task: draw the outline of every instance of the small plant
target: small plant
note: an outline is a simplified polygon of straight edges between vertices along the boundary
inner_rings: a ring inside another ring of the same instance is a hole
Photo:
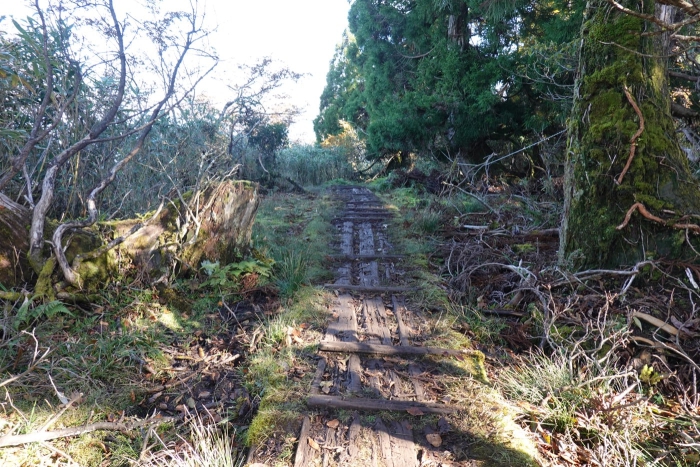
[[[60,314],[63,314],[73,316],[69,309],[61,302],[57,300],[33,306],[34,300],[33,298],[26,298],[15,316],[13,322],[13,328],[18,329],[23,325],[39,319],[50,319]]]
[[[229,264],[222,267],[218,261],[216,262],[203,261],[201,267],[208,277],[208,279],[202,283],[203,288],[207,286],[219,289],[220,291],[233,289],[238,290],[241,284],[246,284],[245,277],[254,275],[259,281],[259,278],[269,279],[272,274],[272,268],[275,262],[271,259],[267,258],[263,260],[256,259],[238,262]]]
[[[641,382],[649,385],[650,386],[654,386],[658,384],[663,378],[661,374],[655,371],[653,367],[646,365],[644,365],[640,372],[639,378]]]
[[[275,273],[275,278],[281,295],[289,297],[299,290],[304,283],[308,280],[309,264],[307,254],[293,249],[284,250],[281,260],[277,262],[277,267]]]
[[[154,433],[164,449],[150,454],[144,461],[137,462],[136,465],[157,467],[162,466],[191,467],[238,467],[244,465],[245,457],[233,446],[232,439],[236,436],[231,434],[225,429],[220,429],[215,425],[206,423],[198,417],[190,423],[190,434],[187,438],[180,436],[181,443],[174,447],[164,441]]]
[[[418,232],[422,234],[433,234],[438,231],[443,223],[442,218],[442,213],[432,209],[428,209],[419,213],[416,217],[415,224],[414,224]]]

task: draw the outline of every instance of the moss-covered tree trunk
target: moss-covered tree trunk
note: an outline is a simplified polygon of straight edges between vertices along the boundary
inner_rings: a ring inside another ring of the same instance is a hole
[[[28,228],[31,221],[31,212],[26,208],[14,202],[0,192],[0,284],[8,288],[30,280],[32,274],[26,256],[29,246]]]
[[[654,31],[654,27],[640,18],[622,13],[603,0],[590,0],[583,25],[580,59],[573,112],[570,119],[565,192],[565,206],[561,237],[560,260],[574,266],[620,266],[632,264],[646,257],[681,257],[689,255],[685,229],[678,226],[694,222],[688,216],[700,212],[700,191],[677,141],[670,111],[666,64],[663,58],[663,39],[658,35],[642,35]],[[635,0],[621,1],[626,8],[653,16],[655,3]],[[631,212],[629,222],[625,224],[626,215]]]

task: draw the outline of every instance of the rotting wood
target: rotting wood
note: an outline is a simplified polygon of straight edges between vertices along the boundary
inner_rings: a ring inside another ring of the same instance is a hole
[[[382,386],[381,375],[383,371],[383,368],[378,360],[374,359],[367,360],[367,374],[370,387],[377,396],[381,396],[382,394],[381,390]]]
[[[417,401],[421,402],[426,400],[425,390],[422,382],[420,379],[420,375],[423,373],[417,363],[411,363],[408,367],[409,374],[410,380],[414,388],[416,396]]]
[[[410,409],[417,409],[424,413],[452,414],[459,410],[455,407],[446,405],[441,403],[421,402],[401,400],[370,399],[362,398],[345,398],[337,396],[317,395],[312,395],[307,400],[307,405],[311,407],[329,407],[343,409],[363,411],[397,411],[404,412]]]
[[[358,412],[353,412],[353,420],[347,432],[348,447],[346,451],[346,455],[341,457],[341,464],[352,465],[353,461],[358,457],[359,453],[358,439],[361,431],[360,417]]]
[[[338,341],[355,342],[358,340],[357,333],[357,323],[352,296],[344,294],[337,297],[337,305],[334,309],[338,316],[337,320],[333,321],[328,325],[324,339],[324,341]]]
[[[322,463],[323,467],[328,467],[334,459],[337,452],[336,448],[340,446],[340,441],[337,439],[339,434],[337,427],[326,426],[325,441],[323,447]]]
[[[414,446],[412,429],[406,420],[394,422],[392,433],[390,433],[391,438],[392,458],[395,467],[418,467],[418,461]]]
[[[368,344],[374,344],[391,345],[391,334],[386,324],[386,315],[382,299],[377,297],[363,300],[363,312],[365,319],[365,332],[368,337]]]
[[[379,440],[382,460],[387,467],[418,467],[418,461],[414,447],[412,430],[406,421],[393,423],[391,432],[387,427],[382,419],[378,418],[375,424],[375,429],[377,433]]]
[[[315,452],[308,442],[311,424],[309,415],[306,415],[303,420],[297,449],[295,458],[294,467],[304,467],[310,463],[313,460]]]
[[[391,394],[394,398],[400,399],[403,395],[401,380],[397,373],[393,370],[390,370],[389,373],[390,388]]]
[[[333,290],[343,290],[363,292],[372,293],[380,293],[407,292],[416,289],[408,287],[397,287],[381,286],[371,287],[356,285],[330,284],[324,284],[325,288]]]
[[[375,429],[379,442],[381,454],[381,458],[384,464],[388,467],[394,467],[392,459],[391,440],[386,426],[381,418],[377,418],[375,425]]]
[[[346,342],[321,342],[318,350],[332,352],[341,352],[386,355],[436,355],[462,357],[471,356],[479,356],[483,355],[479,350],[460,350],[431,347],[397,346]]]
[[[345,255],[352,255],[353,251],[353,238],[354,224],[351,222],[344,222],[342,227],[341,234],[341,241],[340,246],[341,252]]]
[[[351,393],[356,392],[354,393],[360,392],[362,388],[361,379],[362,370],[360,357],[354,354],[349,357],[347,367],[347,391]]]
[[[402,317],[407,314],[408,310],[406,309],[403,297],[392,296],[393,311],[397,323],[399,338],[399,342],[401,346],[410,346],[410,341],[409,337],[412,333],[412,332],[405,323]]]
[[[318,362],[316,371],[311,386],[311,390],[310,390],[312,394],[318,394],[320,390],[320,384],[324,375],[327,363],[326,359],[324,357],[320,357]]]

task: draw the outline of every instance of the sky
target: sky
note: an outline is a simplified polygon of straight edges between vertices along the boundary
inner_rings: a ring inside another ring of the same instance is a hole
[[[304,110],[290,129],[290,140],[310,143],[314,141],[312,121],[318,113],[320,96],[325,85],[325,79],[336,45],[341,41],[343,31],[347,28],[348,0],[199,0],[205,4],[209,27],[218,27],[209,40],[222,61],[210,78],[203,82],[199,92],[206,94],[214,103],[225,102],[225,77],[240,64],[253,64],[260,58],[269,56],[280,66],[286,66],[294,72],[308,74],[297,83],[285,88],[284,92],[290,96],[290,103]],[[0,7],[0,16],[25,18],[30,10],[25,6],[26,2],[5,0]],[[122,9],[134,0],[114,0],[116,9]],[[9,29],[5,20],[4,29]],[[168,4],[174,0],[166,0]]]

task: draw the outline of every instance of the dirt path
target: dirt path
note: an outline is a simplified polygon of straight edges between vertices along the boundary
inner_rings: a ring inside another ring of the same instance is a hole
[[[503,463],[492,457],[497,451],[502,458],[504,449],[516,460],[523,457],[510,448],[490,449],[488,441],[464,428],[460,420],[465,401],[455,405],[443,380],[448,375],[455,381],[455,374],[468,378],[469,361],[474,360],[476,368],[484,356],[474,350],[451,350],[423,346],[422,341],[428,323],[417,311],[411,309],[402,293],[420,284],[403,283],[402,257],[390,241],[390,214],[379,199],[365,187],[336,187],[334,195],[345,203],[344,212],[333,221],[338,231],[336,281],[325,286],[337,291],[328,327],[319,346],[317,370],[306,403],[317,411],[304,417],[293,466],[381,466],[392,467],[498,465],[528,465],[522,460]],[[497,462],[483,462],[486,458]]]

